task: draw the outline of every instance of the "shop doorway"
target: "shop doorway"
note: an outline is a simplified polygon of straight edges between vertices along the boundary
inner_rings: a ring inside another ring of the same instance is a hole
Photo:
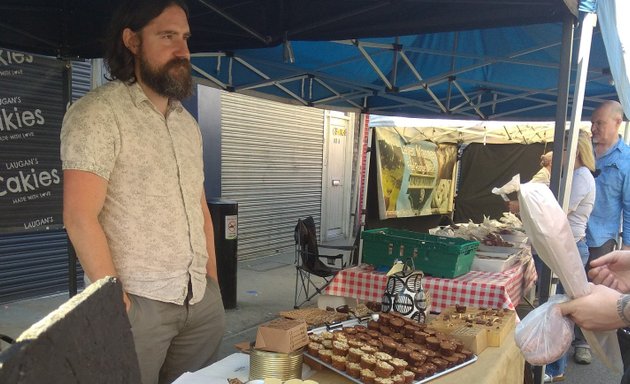
[[[324,148],[322,191],[323,197],[322,202],[321,241],[332,241],[338,239],[347,238],[350,231],[350,213],[352,170],[352,155],[355,115],[349,112],[325,111]]]

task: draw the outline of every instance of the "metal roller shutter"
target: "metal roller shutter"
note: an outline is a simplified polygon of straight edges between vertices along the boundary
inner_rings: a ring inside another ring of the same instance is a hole
[[[65,291],[68,287],[69,278],[68,271],[68,239],[65,230],[52,230],[39,232],[0,234],[0,303]],[[72,77],[73,81],[72,94],[72,100],[76,100],[90,90],[91,78],[91,66],[89,62],[72,62]],[[78,265],[77,278],[79,286],[83,285],[83,272]]]
[[[290,105],[238,94],[223,92],[221,97],[222,111],[221,179],[222,187],[221,193],[223,198],[236,200],[238,204],[238,256],[241,260],[270,255],[291,249],[294,245],[293,232],[297,219],[311,215],[319,226],[321,213],[324,122],[324,111],[320,109]]]
[[[87,61],[76,61],[72,63],[72,100],[75,101],[87,93],[91,90],[91,85],[92,67],[91,62]]]
[[[45,232],[4,235],[0,238],[0,263],[2,267],[0,273],[0,302],[6,302],[68,290],[68,267],[67,234],[62,230]]]

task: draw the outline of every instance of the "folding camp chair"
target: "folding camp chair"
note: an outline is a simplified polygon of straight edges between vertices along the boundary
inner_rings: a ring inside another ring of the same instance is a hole
[[[5,342],[10,345],[15,343],[15,340],[12,338],[6,335],[2,334],[0,334],[0,351],[2,351],[2,342]]]
[[[342,269],[346,267],[347,263],[344,259],[344,253],[333,255],[319,253],[319,248],[334,249],[350,253],[350,260],[353,251],[357,248],[355,245],[347,246],[338,246],[322,245],[317,243],[317,236],[315,223],[312,217],[309,216],[304,219],[299,219],[294,231],[295,241],[295,251],[296,281],[294,301],[294,308],[297,309],[317,295],[322,293],[325,288],[329,285],[335,275]],[[326,264],[321,260],[325,258]]]

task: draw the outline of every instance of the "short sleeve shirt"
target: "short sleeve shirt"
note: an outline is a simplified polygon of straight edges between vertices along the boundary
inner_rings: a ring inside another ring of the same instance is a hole
[[[160,301],[183,304],[188,292],[188,281],[192,283],[193,295],[189,303],[194,304],[202,299],[205,290],[207,254],[201,203],[203,188],[203,156],[200,130],[194,118],[177,101],[171,101],[165,118],[154,106],[137,83],[129,85],[119,81],[113,81],[89,93],[71,106],[64,118],[61,134],[61,156],[63,170],[80,170],[94,173],[108,181],[106,198],[99,219],[106,235],[113,261],[125,290],[130,293]]]

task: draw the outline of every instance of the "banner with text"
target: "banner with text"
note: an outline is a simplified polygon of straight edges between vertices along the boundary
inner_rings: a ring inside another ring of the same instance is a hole
[[[59,148],[59,137],[62,119],[65,109],[63,98],[63,62],[52,58],[37,56],[0,48],[0,233],[12,232],[37,231],[62,228],[62,175]]]
[[[438,214],[445,214],[453,211],[455,171],[457,156],[457,146],[453,144],[436,144],[425,141],[409,142],[401,137],[395,129],[387,128],[376,128],[376,149],[379,208],[379,216],[381,220],[389,218],[420,216]]]

